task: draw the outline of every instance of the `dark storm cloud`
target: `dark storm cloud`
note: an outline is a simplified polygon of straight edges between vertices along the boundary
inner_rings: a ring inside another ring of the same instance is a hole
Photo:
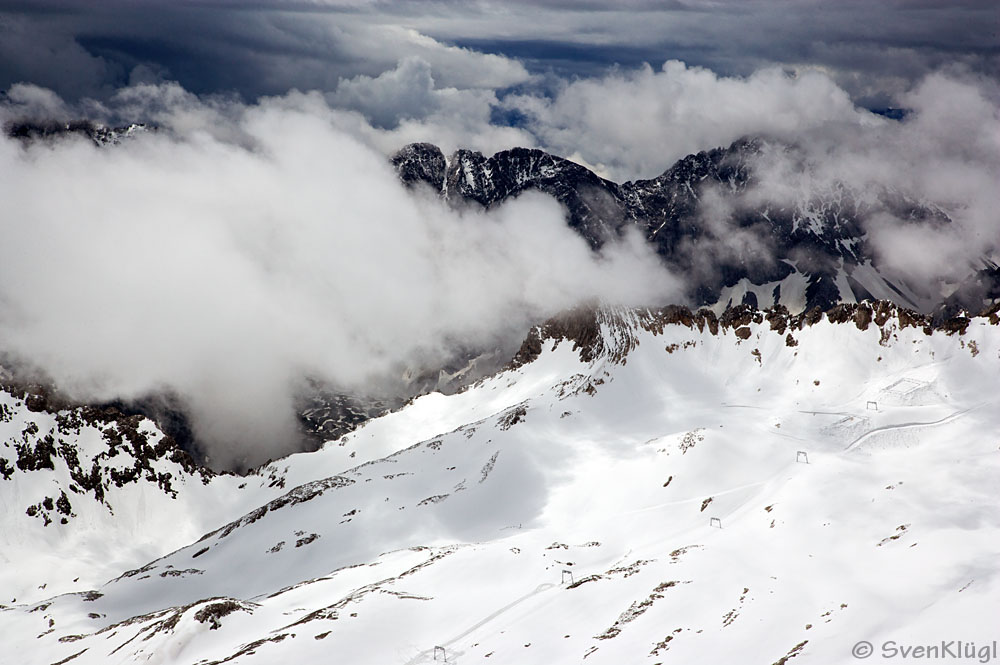
[[[142,2],[85,3],[71,0],[0,3],[0,89],[22,80],[49,87],[66,97],[101,96],[135,78],[176,80],[193,92],[235,91],[249,99],[294,88],[333,91],[342,78],[377,75],[393,69],[405,57],[419,57],[430,64],[438,86],[502,88],[528,79],[521,62],[534,72],[579,77],[602,75],[610,65],[633,67],[676,59],[726,75],[747,75],[765,65],[822,66],[861,103],[887,104],[930,71],[953,62],[990,77],[1000,76],[999,12],[994,1],[937,2],[917,1],[722,0],[713,2],[650,1],[606,2],[548,0],[465,3],[436,1],[386,2],[356,0],[301,2],[260,1],[251,3],[149,0]]]
[[[1000,15],[995,2],[865,2],[769,1],[699,3],[693,10],[657,9],[654,2],[626,11],[585,11],[546,7],[544,3],[521,4],[521,10],[511,10],[507,18],[487,17],[481,26],[470,19],[465,27],[466,37],[456,42],[477,49],[522,57],[534,69],[551,67],[561,74],[593,74],[594,69],[614,63],[630,68],[644,61],[656,65],[673,58],[691,65],[707,67],[720,74],[745,76],[767,65],[814,66],[825,68],[862,103],[886,103],[931,71],[956,62],[991,77],[1000,76]],[[451,30],[446,21],[439,33],[431,24],[422,28],[439,38]]]
[[[505,87],[525,80],[528,75],[520,64],[497,55],[486,55],[439,42],[373,12],[340,11],[336,6],[275,3],[237,6],[224,3],[174,3],[153,0],[139,3],[104,3],[94,9],[70,2],[0,4],[0,89],[22,81],[49,87],[69,98],[105,96],[134,77],[176,80],[193,93],[236,92],[247,98],[281,94],[292,88],[334,90],[341,79],[360,75],[375,76],[392,69],[407,56],[419,57],[434,66],[439,84],[463,87]]]

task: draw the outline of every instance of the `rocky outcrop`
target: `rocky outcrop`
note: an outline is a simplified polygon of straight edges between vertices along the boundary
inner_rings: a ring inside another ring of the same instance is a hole
[[[199,464],[169,436],[163,434],[152,421],[137,413],[126,413],[115,407],[74,404],[51,389],[36,383],[20,383],[7,379],[0,386],[5,402],[0,410],[0,423],[24,422],[17,433],[0,442],[0,482],[13,480],[16,474],[51,474],[53,486],[45,496],[31,497],[24,513],[40,520],[47,526],[56,520],[65,525],[76,516],[73,506],[80,501],[92,500],[112,508],[106,496],[110,489],[147,482],[168,496],[176,496],[175,483],[180,475],[197,477],[207,484],[215,474]]]
[[[427,143],[415,143],[406,146],[394,155],[391,160],[401,180],[407,184],[424,183],[428,184],[437,191],[442,191],[445,183],[446,163],[443,153],[437,146]]]

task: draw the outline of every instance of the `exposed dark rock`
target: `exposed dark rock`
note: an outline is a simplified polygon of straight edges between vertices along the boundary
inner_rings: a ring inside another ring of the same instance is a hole
[[[295,546],[296,548],[305,546],[313,542],[321,536],[315,533],[310,533],[310,534],[297,539]]]
[[[569,341],[573,343],[573,350],[579,352],[582,359],[587,363],[595,358],[602,349],[603,340],[598,315],[599,309],[594,306],[581,306],[566,311],[548,320],[543,324],[532,329],[511,361],[509,367],[517,367],[532,361],[541,353],[542,342],[549,339]]]
[[[523,421],[527,413],[527,408],[523,405],[518,405],[507,410],[498,418],[498,427],[502,430],[506,430]]]
[[[80,137],[88,139],[98,146],[118,144],[123,139],[138,133],[151,130],[143,124],[134,124],[116,127],[110,127],[87,120],[76,120],[67,122],[47,121],[22,121],[9,122],[4,128],[4,132],[7,136],[27,142],[42,141],[49,141],[67,137]]]
[[[273,512],[287,506],[305,502],[323,494],[328,490],[348,486],[354,484],[354,480],[341,476],[333,476],[324,479],[304,484],[296,487],[287,493],[254,510],[238,519],[201,537],[198,542],[201,542],[213,537],[220,539],[226,537],[239,528],[253,523],[264,517],[269,512]]]
[[[962,316],[958,316],[945,320],[939,324],[938,329],[945,331],[949,335],[957,333],[961,336],[965,334],[970,323],[971,322],[969,318]],[[926,329],[930,329],[928,325]]]
[[[55,468],[53,458],[56,454],[54,437],[48,434],[35,440],[34,446],[26,443],[16,445],[15,449],[18,454],[16,465],[21,471],[35,471],[45,469],[51,470]],[[34,431],[37,432],[37,426]]]
[[[540,327],[536,326],[531,328],[522,344],[520,348],[512,359],[510,365],[513,367],[518,367],[532,362],[541,354],[542,348],[542,339]]]
[[[403,182],[410,185],[420,182],[425,182],[439,192],[444,188],[447,164],[443,153],[437,146],[426,143],[416,143],[405,146],[392,157],[391,161]]]
[[[779,335],[785,332],[788,322],[789,314],[787,309],[782,305],[776,305],[775,307],[768,310],[764,316],[770,325],[770,329],[778,333]]]
[[[485,207],[490,207],[529,190],[538,190],[552,195],[569,210],[568,224],[574,228],[596,249],[616,233],[625,221],[618,185],[602,178],[583,166],[540,150],[521,148],[514,148],[489,157],[470,150],[458,150],[449,160],[444,191],[445,198],[453,202],[473,201]]]
[[[210,630],[215,630],[221,627],[221,619],[237,611],[248,611],[241,603],[231,600],[227,600],[209,604],[198,610],[193,617],[200,623],[209,623]]]
[[[833,323],[842,323],[852,318],[852,316],[856,307],[849,304],[839,304],[827,310],[827,319]]]
[[[856,325],[859,330],[867,330],[872,320],[873,313],[868,303],[862,303],[856,310],[854,319]]]
[[[752,323],[760,324],[763,320],[763,314],[755,308],[745,305],[738,305],[738,306],[727,308],[719,318],[719,324],[724,328],[739,328],[747,326]]]

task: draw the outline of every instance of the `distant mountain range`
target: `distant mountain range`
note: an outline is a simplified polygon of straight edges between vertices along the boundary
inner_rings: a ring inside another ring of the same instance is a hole
[[[459,150],[447,158],[437,146],[425,143],[408,144],[391,158],[402,180],[409,185],[426,184],[454,205],[473,203],[489,208],[529,190],[553,195],[567,210],[567,222],[596,249],[630,227],[638,229],[668,265],[690,280],[690,305],[722,307],[743,303],[763,307],[781,304],[796,312],[817,307],[824,311],[839,303],[881,299],[946,319],[962,310],[977,313],[1000,296],[1000,267],[985,258],[969,257],[982,265],[961,284],[927,290],[883,270],[867,239],[864,222],[876,212],[890,212],[895,218],[940,224],[951,223],[946,210],[903,193],[885,189],[860,193],[837,184],[828,192],[814,192],[794,205],[747,195],[758,183],[754,162],[767,150],[782,150],[788,159],[796,159],[794,148],[757,138],[744,138],[725,148],[718,148],[686,156],[654,179],[617,183],[604,179],[582,165],[537,149],[514,148],[487,157],[477,151]],[[756,246],[727,247],[725,233],[733,228],[752,234]],[[723,200],[731,215],[722,229],[712,223],[711,197]]]

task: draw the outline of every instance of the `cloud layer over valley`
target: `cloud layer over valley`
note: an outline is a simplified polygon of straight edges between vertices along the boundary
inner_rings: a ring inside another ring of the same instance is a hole
[[[305,377],[321,379],[347,389],[360,389],[380,376],[444,360],[452,343],[490,344],[502,335],[523,335],[527,322],[591,298],[622,302],[668,301],[676,292],[672,279],[638,238],[629,238],[598,256],[565,224],[563,211],[550,198],[529,195],[491,212],[453,211],[423,191],[406,191],[383,156],[332,126],[329,109],[317,95],[292,95],[247,107],[210,108],[170,86],[128,90],[128,94],[160,109],[161,128],[104,149],[74,136],[25,146],[10,138],[0,143],[0,197],[5,203],[3,243],[0,249],[0,334],[6,350],[42,368],[69,394],[90,399],[133,398],[160,391],[178,393],[192,413],[199,438],[210,443],[217,464],[257,460],[291,450],[295,444],[293,397]],[[42,91],[20,90],[22,98]]]
[[[0,349],[42,369],[65,390],[83,399],[130,399],[156,393],[178,394],[218,463],[229,466],[282,454],[296,447],[293,400],[307,378],[354,390],[413,366],[435,366],[456,347],[485,346],[520,336],[528,323],[588,299],[647,305],[682,300],[696,274],[670,274],[636,233],[596,254],[564,223],[565,211],[543,195],[526,195],[488,212],[450,208],[427,191],[401,186],[386,158],[408,142],[427,141],[451,151],[537,147],[574,160],[617,182],[656,177],[682,157],[748,136],[763,138],[769,146],[755,162],[753,187],[738,197],[700,190],[702,239],[689,247],[691,272],[715,274],[721,262],[773,261],[768,228],[740,225],[740,209],[811,205],[851,192],[869,205],[861,231],[882,268],[932,300],[998,253],[1000,158],[1000,67],[989,37],[992,4],[969,0],[948,9],[924,2],[821,3],[812,1],[740,3],[630,2],[613,9],[594,3],[317,2],[313,3],[107,3],[88,9],[74,0],[0,5],[0,122],[91,119],[113,125],[141,121],[157,128],[101,149],[78,135],[28,143],[4,137],[1,143]],[[942,214],[918,220],[884,202],[886,193]],[[869,109],[892,105],[901,119],[889,119]],[[848,34],[861,15],[868,30]]]

